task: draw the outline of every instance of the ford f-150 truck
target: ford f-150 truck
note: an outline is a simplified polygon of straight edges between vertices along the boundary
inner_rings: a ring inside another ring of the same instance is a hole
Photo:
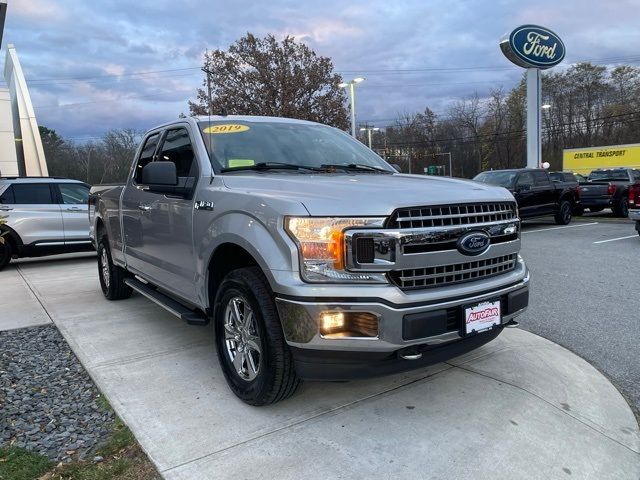
[[[191,324],[214,323],[217,352],[228,385],[239,398],[252,405],[270,404],[292,395],[302,379],[343,380],[382,375],[439,362],[481,346],[496,337],[528,304],[529,273],[520,255],[520,224],[513,196],[503,188],[462,180],[400,174],[371,150],[338,129],[306,121],[264,117],[218,116],[182,119],[150,130],[143,138],[125,185],[94,186],[89,201],[90,231],[98,252],[98,273],[104,296],[113,300],[126,298],[135,290]]]
[[[582,202],[584,208],[588,208],[593,212],[599,212],[606,208],[611,208],[614,214],[619,217],[627,217],[629,212],[628,196],[629,194],[629,186],[635,182],[640,181],[640,169],[622,168],[614,168],[610,169],[601,169],[593,170],[589,175],[586,182],[581,182]]]
[[[581,193],[577,182],[572,179],[568,181],[565,177],[561,180],[553,179],[545,169],[525,169],[496,170],[481,172],[473,180],[507,188],[514,196],[517,202],[519,210],[519,215],[522,219],[553,215],[556,223],[560,225],[566,225],[570,223],[573,213],[581,213]]]

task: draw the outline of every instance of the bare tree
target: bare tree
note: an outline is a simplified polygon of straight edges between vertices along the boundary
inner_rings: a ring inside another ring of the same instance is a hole
[[[226,112],[233,114],[278,116],[310,120],[332,125],[346,130],[348,126],[345,91],[338,86],[342,81],[340,75],[333,73],[333,64],[329,58],[320,56],[304,44],[296,42],[293,37],[287,36],[279,43],[272,34],[260,39],[249,33],[229,47],[227,51],[216,50],[206,54],[204,64],[205,76],[202,88],[197,90],[197,101],[188,103],[192,115]],[[211,92],[211,102],[209,103],[209,88]]]

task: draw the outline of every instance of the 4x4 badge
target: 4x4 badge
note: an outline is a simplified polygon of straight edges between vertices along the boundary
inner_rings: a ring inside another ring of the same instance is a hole
[[[197,210],[202,210],[213,211],[214,209],[214,203],[209,201],[196,201],[194,205],[194,209]]]

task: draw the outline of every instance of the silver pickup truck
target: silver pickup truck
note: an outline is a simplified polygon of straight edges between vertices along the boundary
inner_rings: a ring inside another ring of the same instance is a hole
[[[246,403],[264,406],[292,395],[302,379],[343,380],[382,375],[441,362],[481,346],[496,337],[528,304],[529,273],[520,255],[520,224],[514,198],[506,189],[464,180],[401,174],[366,147],[338,129],[306,121],[264,117],[220,116],[182,119],[150,130],[143,138],[125,185],[93,187],[89,202],[91,234],[98,252],[98,271],[103,292],[109,300],[125,299],[135,290],[191,324],[204,325],[213,320],[220,364],[231,390]]]

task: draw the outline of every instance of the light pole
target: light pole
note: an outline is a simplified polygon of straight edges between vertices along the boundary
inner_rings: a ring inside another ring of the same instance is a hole
[[[356,126],[355,103],[355,86],[366,79],[362,77],[357,77],[348,82],[344,82],[337,85],[341,88],[345,88],[349,87],[350,102],[351,116],[351,135],[356,139]]]
[[[372,146],[372,133],[373,131],[377,131],[381,130],[377,127],[362,127],[364,128],[360,128],[361,133],[366,131],[368,136],[368,145],[371,150]]]

